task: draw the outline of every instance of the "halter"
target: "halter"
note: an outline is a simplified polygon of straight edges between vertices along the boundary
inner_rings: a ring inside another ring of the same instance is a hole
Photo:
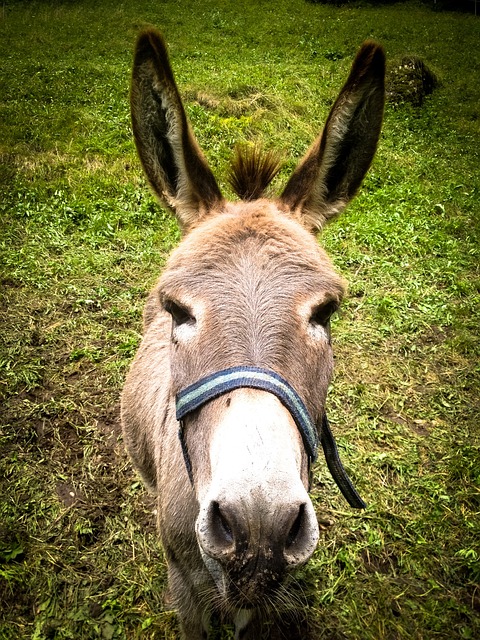
[[[335,481],[352,508],[365,508],[365,504],[355,489],[341,462],[335,441],[325,413],[323,417],[320,429],[315,426],[303,401],[293,387],[276,372],[256,367],[232,367],[207,376],[181,390],[176,396],[176,417],[180,424],[178,435],[180,440],[185,463],[190,480],[193,485],[193,472],[184,435],[183,418],[208,402],[230,391],[244,387],[259,389],[269,392],[276,396],[289,411],[300,433],[310,463],[316,460],[319,442],[318,431],[320,431],[320,439],[328,467]]]

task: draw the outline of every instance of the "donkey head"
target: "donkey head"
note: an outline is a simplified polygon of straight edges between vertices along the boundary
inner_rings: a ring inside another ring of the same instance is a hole
[[[261,157],[255,152],[238,156],[234,164],[232,184],[242,200],[226,202],[189,127],[161,36],[151,29],[139,37],[135,56],[131,98],[133,129],[140,158],[153,191],[176,213],[184,238],[172,255],[145,312],[146,331],[155,318],[164,317],[165,332],[158,339],[168,341],[169,379],[157,384],[170,384],[170,403],[185,389],[201,381],[220,371],[229,373],[244,368],[277,376],[296,402],[301,402],[313,425],[321,425],[333,364],[329,320],[341,301],[345,287],[325,252],[318,246],[315,236],[327,220],[341,211],[356,192],[373,158],[381,127],[384,98],[384,53],[376,43],[366,42],[358,53],[349,77],[329,115],[324,130],[297,167],[278,199],[264,200],[262,193],[279,168],[272,156]],[[199,507],[193,518],[200,555],[224,597],[239,607],[251,606],[274,590],[288,570],[307,561],[319,540],[317,520],[307,492],[311,453],[305,445],[305,437],[285,399],[268,389],[248,384],[226,388],[198,404],[182,418],[181,443],[193,486],[187,483],[185,491],[193,491]]]

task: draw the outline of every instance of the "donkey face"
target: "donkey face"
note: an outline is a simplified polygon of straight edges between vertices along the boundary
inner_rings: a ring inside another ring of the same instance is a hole
[[[191,231],[171,258],[157,288],[162,307],[172,315],[170,363],[173,394],[211,373],[237,366],[255,366],[280,373],[299,392],[314,419],[320,419],[333,366],[328,321],[343,293],[342,282],[310,234],[266,199],[235,205],[225,205],[222,213],[212,217]],[[184,419],[185,445],[191,458],[194,487],[201,508],[196,523],[198,543],[206,561],[228,598],[235,593],[235,600],[253,602],[278,583],[285,570],[308,560],[317,543],[318,527],[308,493],[308,460],[297,425],[277,397],[262,390],[238,389],[213,400]]]
[[[149,486],[159,493],[159,525],[169,561],[170,577],[186,638],[200,637],[205,623],[204,582],[213,581],[218,592],[214,599],[233,611],[260,607],[273,599],[287,572],[308,560],[318,541],[318,524],[307,492],[309,459],[304,434],[287,402],[275,392],[249,385],[229,388],[194,407],[182,420],[180,441],[174,413],[175,396],[207,376],[244,367],[276,376],[302,405],[314,424],[321,424],[333,363],[328,321],[343,297],[344,286],[325,253],[318,246],[314,234],[353,197],[371,162],[380,132],[384,95],[384,54],[374,42],[362,45],[348,80],[331,111],[324,130],[295,171],[278,200],[270,201],[260,197],[279,167],[271,157],[261,158],[256,151],[236,157],[232,183],[242,202],[226,203],[189,128],[160,34],[150,30],[138,38],[132,85],[132,119],[136,143],[145,172],[156,194],[173,209],[185,234],[147,303],[144,339],[127,381],[121,405],[125,437],[131,456]],[[203,570],[191,564],[195,551],[188,547],[194,545]]]

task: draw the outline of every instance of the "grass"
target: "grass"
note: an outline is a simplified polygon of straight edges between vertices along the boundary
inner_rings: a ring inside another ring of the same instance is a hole
[[[1,221],[0,450],[0,639],[175,638],[176,618],[164,603],[165,567],[154,529],[154,505],[133,473],[119,437],[118,400],[124,376],[139,341],[143,300],[180,234],[170,215],[153,202],[137,162],[129,125],[128,88],[132,49],[138,29],[150,22],[162,28],[169,43],[174,66],[196,134],[223,186],[234,143],[252,139],[285,151],[285,166],[276,183],[281,184],[322,125],[360,42],[370,36],[383,42],[391,64],[406,55],[420,55],[433,70],[442,84],[421,108],[388,105],[378,154],[360,195],[344,215],[327,229],[321,239],[349,284],[350,294],[334,325],[336,376],[329,397],[329,414],[350,471],[369,506],[361,515],[348,510],[323,465],[317,465],[313,493],[319,516],[326,522],[317,553],[300,575],[316,639],[476,638],[480,636],[480,584],[479,275],[479,22],[471,13],[433,11],[432,2],[350,3],[339,7],[323,3],[246,1],[106,2],[5,2],[0,21],[0,217]]]

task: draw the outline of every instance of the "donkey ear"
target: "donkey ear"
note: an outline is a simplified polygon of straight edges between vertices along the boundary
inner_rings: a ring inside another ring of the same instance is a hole
[[[365,42],[357,54],[347,81],[331,110],[323,131],[294,171],[281,196],[281,202],[302,218],[306,227],[313,231],[318,231],[328,219],[339,213],[355,195],[372,161],[380,134],[385,97],[384,79],[385,75],[385,55],[381,46],[373,42]]]
[[[133,67],[131,93],[131,112],[133,131],[138,153],[148,180],[158,197],[173,209],[184,231],[188,230],[195,222],[209,211],[221,206],[223,199],[216,181],[190,129],[169,61],[166,46],[159,32],[150,28],[139,36],[136,47]]]

